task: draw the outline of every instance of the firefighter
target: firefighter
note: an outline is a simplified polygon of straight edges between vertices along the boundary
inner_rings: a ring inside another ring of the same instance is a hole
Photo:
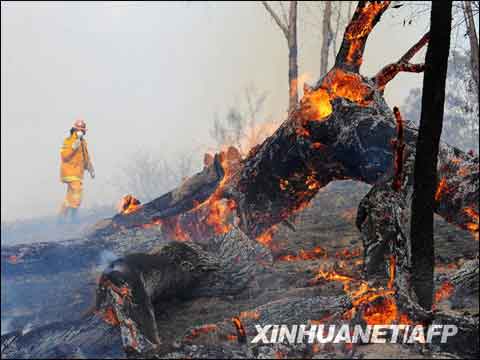
[[[70,131],[70,136],[65,139],[60,151],[61,162],[60,171],[60,181],[67,184],[67,192],[60,211],[60,222],[64,222],[68,220],[73,223],[77,221],[77,212],[82,200],[83,182],[84,170],[88,171],[92,179],[95,177],[95,172],[88,152],[87,143],[85,139],[85,135],[87,130],[86,123],[82,120],[76,120]]]

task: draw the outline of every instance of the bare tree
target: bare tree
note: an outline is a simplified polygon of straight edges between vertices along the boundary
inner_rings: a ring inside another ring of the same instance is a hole
[[[331,26],[332,8],[332,1],[325,1],[325,7],[323,15],[322,30],[322,41],[320,61],[320,75],[323,76],[327,72],[328,68],[329,49],[333,39],[334,34],[333,34]],[[340,7],[340,4],[337,5]]]
[[[222,121],[217,113],[215,116],[214,123],[210,132],[211,136],[216,142],[218,147],[234,145],[242,155],[246,155],[250,148],[264,140],[270,133],[269,128],[274,128],[273,124],[260,120],[260,116],[263,110],[264,103],[267,97],[267,92],[260,93],[252,86],[245,88],[245,102],[244,106],[230,107],[225,117]]]
[[[474,17],[472,9],[472,1],[463,1],[463,10],[464,14],[467,33],[469,39],[470,47],[470,57],[472,77],[475,86],[474,86],[477,96],[479,91],[479,47],[478,38],[475,26]]]
[[[437,185],[437,162],[444,112],[445,90],[450,41],[452,14],[452,1],[444,1],[432,3],[430,32],[428,47],[426,55],[422,100],[422,107],[419,131],[417,141],[414,170],[414,189],[412,203],[411,223],[412,259],[412,284],[420,305],[429,311],[433,302],[434,247],[433,242],[433,216],[435,208],[435,192]]]
[[[150,151],[144,150],[138,150],[125,160],[114,180],[112,182],[117,189],[121,193],[119,196],[131,194],[143,202],[149,201],[152,199],[176,186],[184,178],[192,174],[193,170],[193,161],[192,154],[186,153],[180,153],[174,156],[169,160],[161,154],[154,154]]]
[[[283,3],[279,1],[282,14],[281,13],[281,18],[270,5],[266,1],[262,1],[263,6],[272,17],[279,27],[287,40],[289,64],[288,78],[289,82],[289,113],[295,108],[298,102],[298,85],[297,81],[298,75],[297,34],[297,1],[290,1],[290,5],[288,19]]]

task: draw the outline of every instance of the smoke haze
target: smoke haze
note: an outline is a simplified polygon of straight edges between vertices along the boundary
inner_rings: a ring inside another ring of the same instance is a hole
[[[66,189],[59,181],[59,151],[62,141],[75,119],[80,117],[86,120],[89,131],[87,135],[97,177],[93,181],[86,175],[83,208],[115,203],[120,195],[113,185],[119,180],[115,176],[124,159],[139,149],[165,154],[167,158],[182,152],[194,153],[200,171],[203,151],[213,144],[209,134],[215,112],[223,113],[242,99],[244,89],[253,84],[258,90],[269,92],[265,107],[268,119],[282,118],[287,108],[287,49],[284,37],[259,2],[187,3],[138,3],[2,2],[1,21],[1,200],[2,222],[53,214],[58,210]],[[398,59],[427,30],[428,12],[420,17],[413,26],[401,26],[406,9],[390,9],[384,16],[371,35],[367,44],[362,74],[371,76],[383,66]],[[319,75],[321,15],[315,5],[301,4],[299,12],[299,74],[306,74],[307,82],[315,83]],[[386,98],[391,106],[401,104],[411,88],[421,87],[422,75],[401,73],[386,89]],[[424,50],[418,56],[423,59]]]

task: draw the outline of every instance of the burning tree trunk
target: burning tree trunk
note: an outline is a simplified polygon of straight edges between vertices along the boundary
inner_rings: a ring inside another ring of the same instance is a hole
[[[432,3],[430,37],[426,57],[426,68],[424,76],[420,127],[417,141],[414,171],[414,186],[412,206],[411,232],[412,252],[412,284],[420,304],[428,310],[432,307],[433,297],[434,251],[433,240],[433,220],[435,195],[437,179],[437,166],[438,150],[442,129],[444,110],[445,88],[450,42],[451,19],[452,1],[447,1],[439,3]]]
[[[216,224],[227,220],[227,214],[234,214],[242,230],[250,237],[255,238],[264,234],[274,225],[286,220],[291,214],[303,209],[321,188],[333,180],[352,179],[373,184],[392,171],[393,157],[390,141],[397,136],[397,125],[393,113],[384,101],[383,89],[400,71],[423,72],[424,64],[410,64],[410,60],[428,41],[428,33],[424,36],[396,62],[386,66],[370,79],[358,74],[367,37],[374,26],[388,6],[388,2],[360,2],[345,33],[334,67],[312,88],[306,86],[304,98],[278,130],[262,144],[252,149],[244,160],[226,161],[227,155],[217,157],[215,176],[208,180],[203,181],[200,174],[194,177],[197,185],[183,196],[174,197],[175,190],[147,204],[134,213],[126,215],[120,214],[113,219],[113,226],[132,226],[173,221],[174,227],[182,230],[185,236],[193,239],[229,229]],[[463,212],[468,207],[478,214],[478,183],[471,178],[471,171],[477,172],[471,161],[471,157],[447,145],[443,145],[439,166],[453,170],[445,173],[447,183],[464,183],[473,186],[471,191],[443,197],[441,206],[435,210],[449,222],[466,228],[471,221]],[[405,125],[404,142],[407,148],[414,149],[417,136],[417,130]],[[197,226],[203,227],[200,235]]]

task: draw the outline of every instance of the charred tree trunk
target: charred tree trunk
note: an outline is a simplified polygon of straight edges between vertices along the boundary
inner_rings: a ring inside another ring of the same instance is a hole
[[[428,310],[432,307],[433,298],[434,246],[433,243],[433,217],[435,206],[435,194],[437,187],[437,163],[444,111],[445,88],[450,42],[452,1],[447,1],[439,3],[432,3],[430,37],[426,57],[426,66],[423,84],[422,107],[420,125],[416,148],[414,175],[414,187],[412,204],[411,225],[412,259],[412,284],[421,306]]]
[[[395,117],[383,98],[383,89],[400,71],[423,72],[424,64],[409,64],[410,59],[429,41],[427,33],[395,63],[386,66],[370,79],[358,74],[363,52],[369,33],[388,6],[388,2],[360,2],[345,33],[334,67],[312,88],[307,86],[302,101],[273,135],[251,150],[245,159],[238,159],[234,163],[220,160],[216,162],[218,169],[210,180],[202,180],[200,173],[194,177],[195,188],[184,187],[186,195],[181,191],[175,190],[147,204],[136,212],[115,216],[106,232],[116,231],[124,227],[148,225],[170,219],[175,227],[191,233],[190,239],[212,235],[220,229],[208,225],[212,207],[220,201],[230,201],[239,226],[247,236],[255,238],[265,233],[274,225],[286,220],[294,213],[304,208],[320,189],[333,180],[353,179],[371,184],[375,184],[391,171],[393,162],[391,143],[397,134]],[[478,214],[478,184],[471,177],[472,165],[471,157],[447,145],[443,145],[440,166],[451,171],[445,171],[445,182],[463,187],[472,186],[467,192],[456,191],[455,196],[445,196],[436,211],[450,222],[464,228],[472,221],[463,211],[468,207]],[[417,138],[417,130],[407,125],[404,131],[404,143],[407,148],[414,149]]]
[[[322,35],[322,42],[320,60],[320,77],[327,73],[328,65],[329,54],[329,50],[333,35],[332,32],[331,25],[332,5],[332,1],[328,1],[324,3],[325,5],[325,9],[323,14]]]

